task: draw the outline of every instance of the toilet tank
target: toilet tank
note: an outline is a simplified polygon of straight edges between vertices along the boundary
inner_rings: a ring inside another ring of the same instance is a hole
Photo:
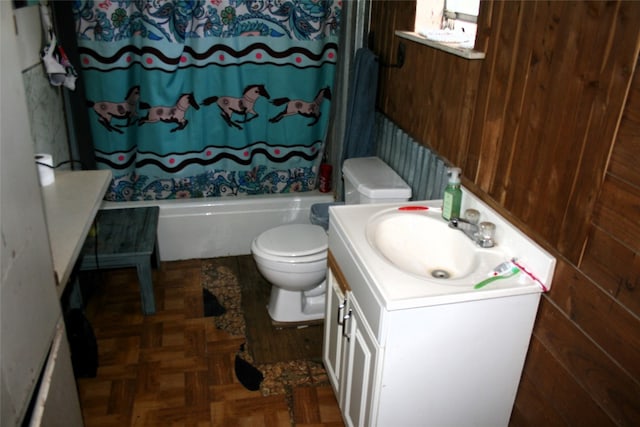
[[[408,201],[411,197],[411,189],[396,172],[392,169],[378,157],[364,157],[362,158],[351,158],[344,161],[343,168],[343,173],[345,189],[345,204],[351,204],[388,203]]]

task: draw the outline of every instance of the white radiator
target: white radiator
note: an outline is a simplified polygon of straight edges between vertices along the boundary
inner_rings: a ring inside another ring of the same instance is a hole
[[[375,136],[377,155],[397,172],[412,189],[412,200],[426,200],[441,199],[447,183],[447,163],[428,147],[422,145],[412,138],[382,113],[377,113],[376,118]]]

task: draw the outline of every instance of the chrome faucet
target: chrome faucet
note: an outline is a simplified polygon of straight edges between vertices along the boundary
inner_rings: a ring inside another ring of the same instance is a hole
[[[475,243],[479,246],[485,248],[492,248],[495,244],[493,236],[495,229],[495,225],[490,222],[482,222],[478,224],[463,218],[453,218],[448,222],[449,227],[462,231],[466,235]]]
[[[452,218],[448,224],[450,228],[458,229],[468,236],[471,240],[476,241],[479,230],[479,226],[476,224],[469,221],[465,219],[459,218]]]

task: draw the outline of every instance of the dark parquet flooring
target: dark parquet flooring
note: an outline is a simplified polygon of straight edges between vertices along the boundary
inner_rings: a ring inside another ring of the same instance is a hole
[[[195,426],[253,426],[344,426],[331,386],[324,385],[294,387],[289,397],[279,394],[266,396],[259,391],[248,391],[237,379],[234,372],[234,361],[239,348],[245,341],[244,337],[231,334],[216,327],[211,317],[204,317],[201,280],[202,260],[165,262],[154,274],[157,313],[148,317],[141,314],[138,284],[134,268],[92,273],[86,276],[83,285],[88,292],[86,313],[97,337],[99,352],[99,366],[96,378],[79,378],[78,385],[85,425],[89,427],[116,426]],[[249,258],[239,257],[220,261],[238,269],[239,277],[252,277],[255,273],[250,269]],[[317,355],[318,349],[309,343],[309,351]],[[308,338],[310,343],[317,344],[317,338]]]

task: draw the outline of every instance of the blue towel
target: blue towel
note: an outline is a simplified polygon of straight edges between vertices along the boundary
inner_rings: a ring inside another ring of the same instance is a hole
[[[374,136],[376,95],[377,93],[379,64],[376,56],[370,49],[362,48],[356,52],[352,72],[350,77],[349,96],[347,103],[346,129],[343,144],[343,161],[350,158],[374,156],[376,151]]]

